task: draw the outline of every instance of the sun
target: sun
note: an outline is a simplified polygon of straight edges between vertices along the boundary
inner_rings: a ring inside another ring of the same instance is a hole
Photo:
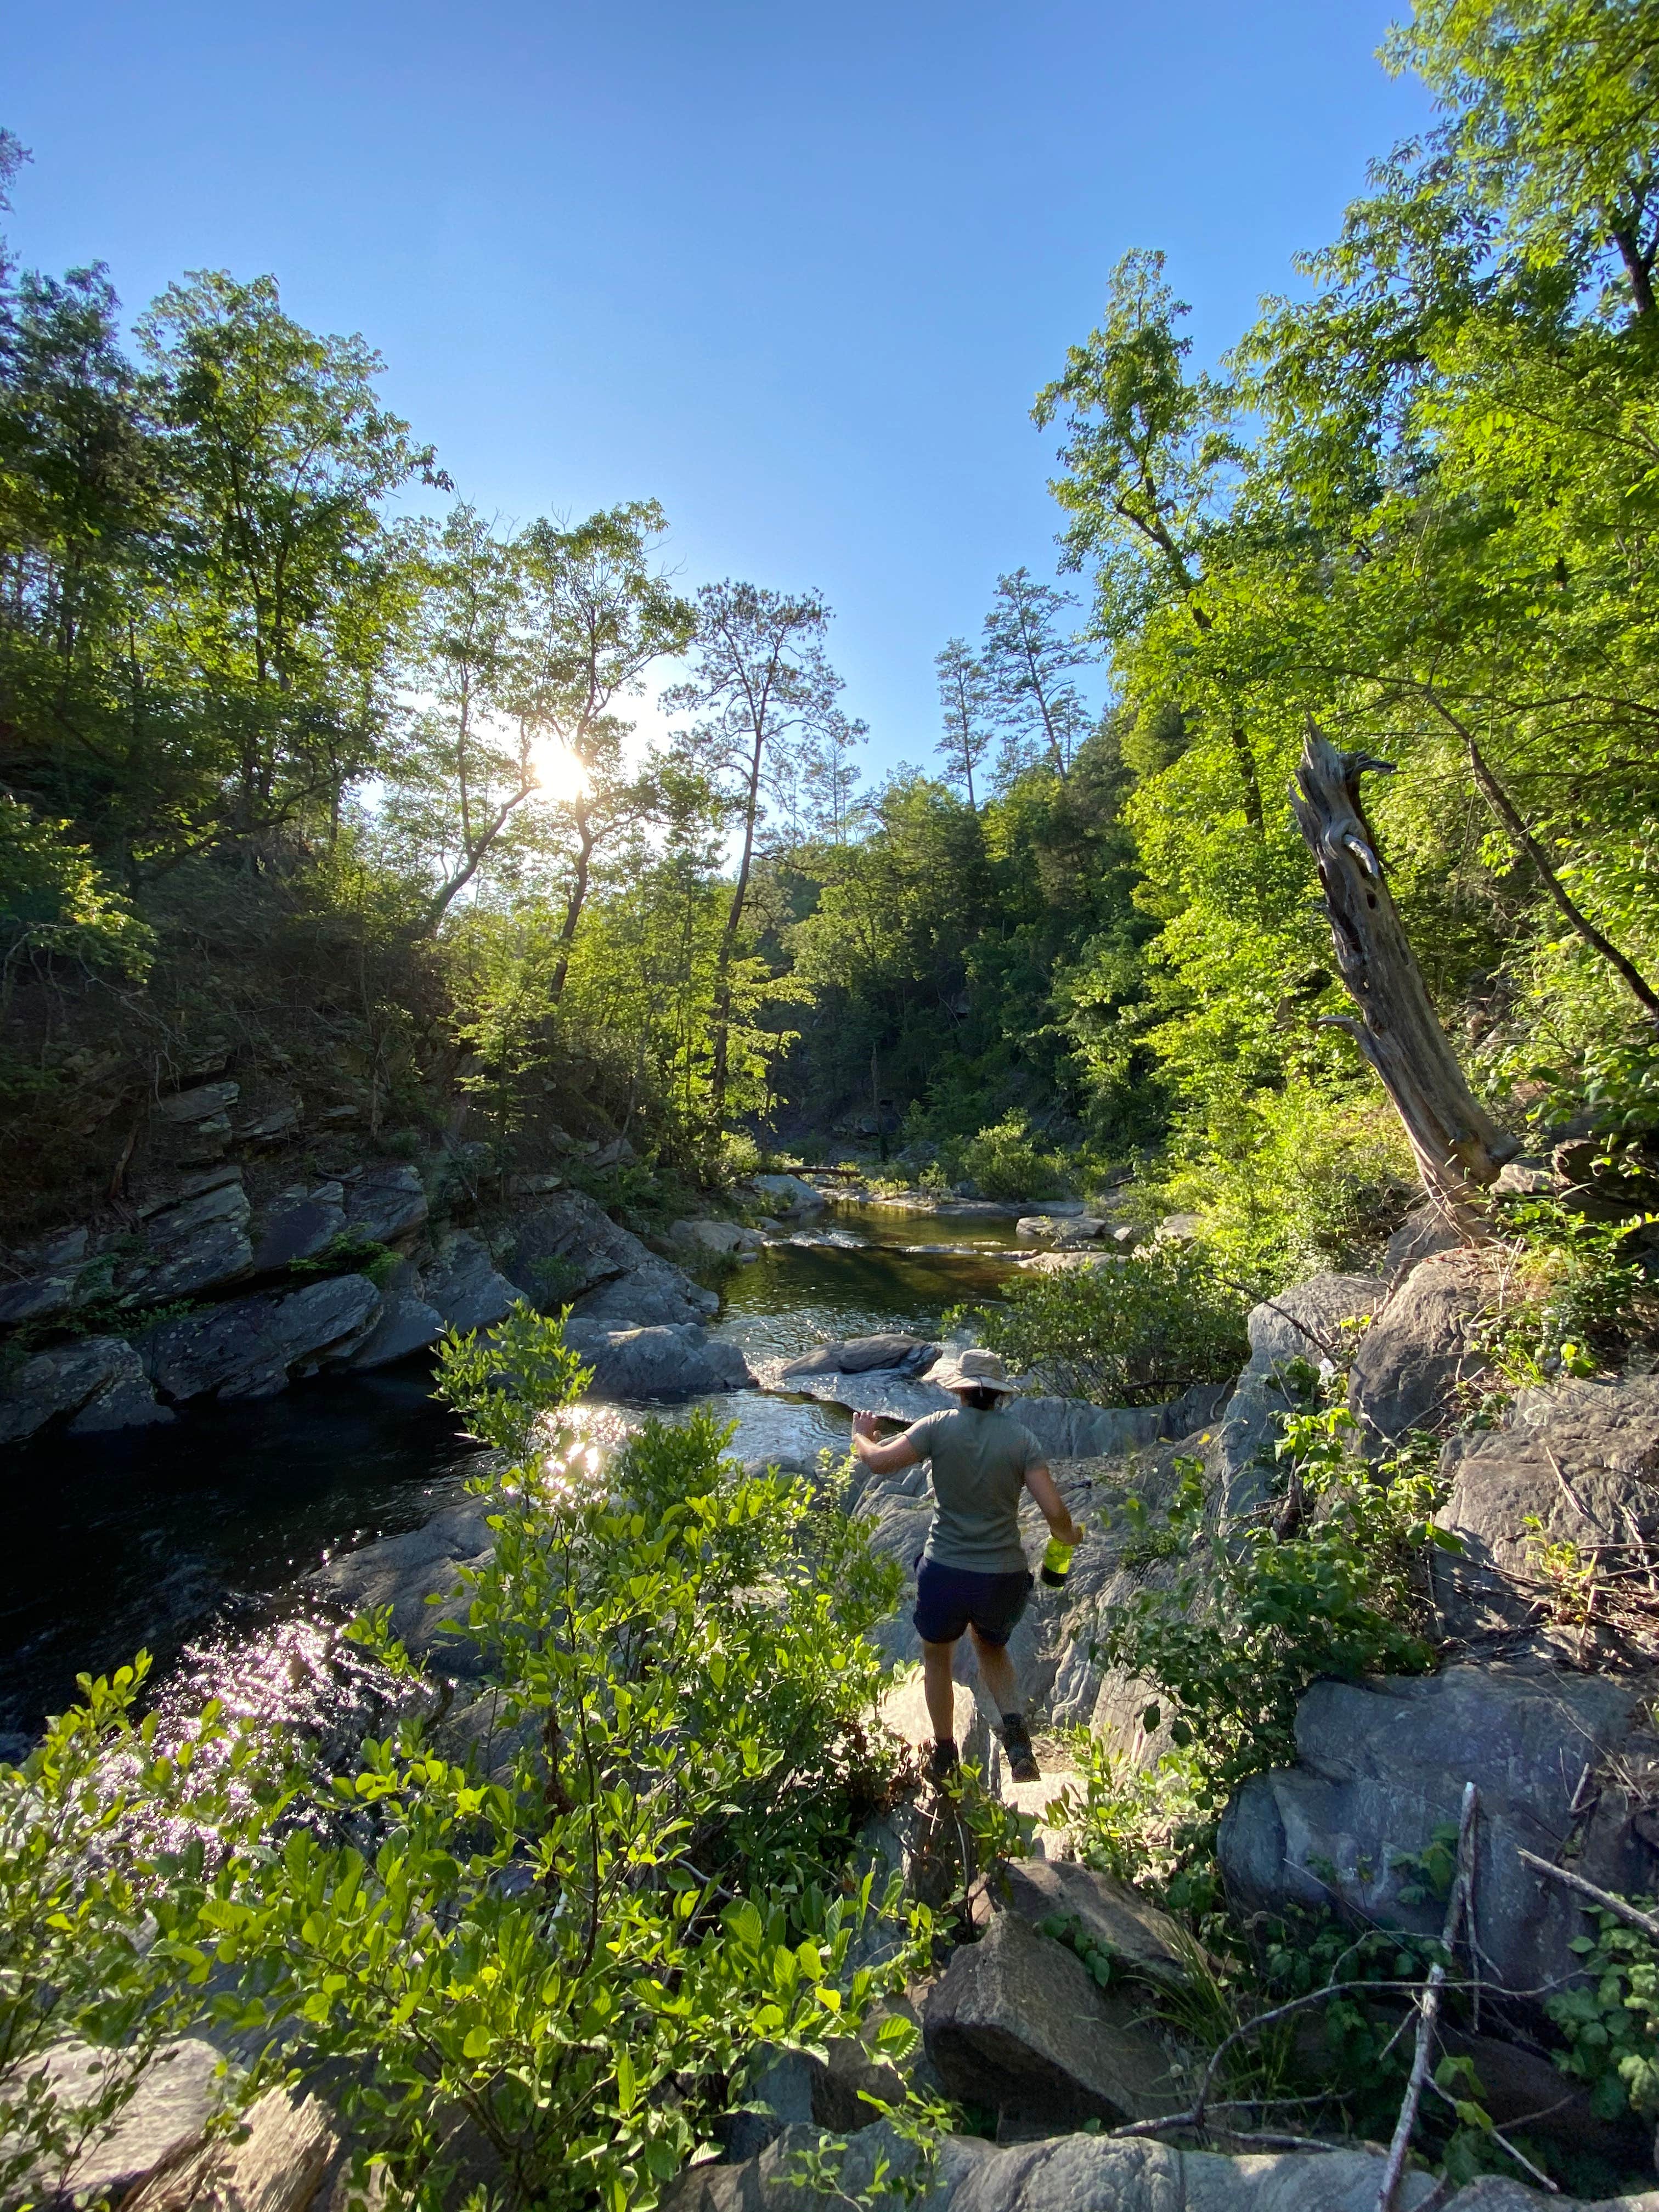
[[[537,738],[531,748],[531,768],[536,787],[546,797],[556,801],[569,802],[579,798],[589,788],[589,775],[579,757],[562,739],[550,736]]]

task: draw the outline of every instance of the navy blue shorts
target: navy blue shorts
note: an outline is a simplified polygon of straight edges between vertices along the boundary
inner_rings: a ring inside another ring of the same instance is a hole
[[[914,1625],[924,1642],[954,1643],[971,1625],[988,1644],[1004,1645],[1024,1611],[1033,1581],[1028,1571],[983,1573],[961,1569],[923,1558],[919,1566]]]

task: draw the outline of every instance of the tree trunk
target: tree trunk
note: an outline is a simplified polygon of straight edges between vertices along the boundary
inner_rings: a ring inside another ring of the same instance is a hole
[[[1478,1104],[1432,1007],[1423,977],[1385,880],[1358,792],[1364,771],[1391,772],[1391,765],[1363,754],[1344,754],[1331,745],[1310,720],[1301,764],[1289,788],[1292,811],[1316,861],[1341,978],[1359,1009],[1360,1018],[1336,1018],[1334,1024],[1348,1030],[1384,1085],[1412,1143],[1424,1183],[1430,1192],[1455,1206],[1494,1182],[1502,1163],[1520,1150]]]

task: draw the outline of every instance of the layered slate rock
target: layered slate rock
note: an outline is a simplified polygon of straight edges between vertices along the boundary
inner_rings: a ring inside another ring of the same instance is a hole
[[[754,1387],[754,1378],[740,1351],[692,1324],[609,1330],[582,1318],[566,1324],[565,1340],[593,1372],[586,1395],[591,1398],[611,1401],[677,1401]]]
[[[1374,1314],[1382,1304],[1384,1285],[1377,1278],[1324,1273],[1253,1308],[1248,1321],[1250,1355],[1223,1417],[1212,1456],[1222,1516],[1229,1521],[1256,1510],[1272,1498],[1274,1486],[1273,1445],[1278,1433],[1278,1419],[1296,1402],[1286,1380],[1293,1363],[1304,1363],[1316,1370],[1327,1358],[1340,1366],[1345,1358],[1340,1325],[1346,1321]]]
[[[1096,2119],[1110,2125],[1179,2111],[1184,2101],[1163,2043],[1142,2021],[1145,1996],[1099,1987],[1073,1950],[1037,1933],[1016,1916],[997,1915],[979,1942],[960,1948],[929,1996],[922,2015],[927,2052],[953,2097],[994,2110],[1004,2122],[1056,2130]]]
[[[1517,1845],[1552,1861],[1573,1840],[1576,1866],[1590,1879],[1621,1894],[1651,1893],[1659,1880],[1659,1858],[1643,1839],[1626,1781],[1659,1773],[1659,1745],[1644,1727],[1644,1686],[1607,1676],[1465,1662],[1430,1678],[1316,1682],[1299,1704],[1296,1720],[1297,1766],[1250,1778],[1228,1803],[1217,1846],[1231,1900],[1243,1911],[1343,1906],[1367,1923],[1437,1933],[1444,1900],[1406,1900],[1412,1858],[1427,1850],[1437,1827],[1456,1826],[1465,1783],[1479,1790],[1478,1924],[1486,1972],[1513,1991],[1534,1991],[1573,1975],[1579,1963],[1568,1946],[1581,1931],[1581,1909],[1569,1891],[1529,1871],[1516,1857]]]
[[[0,1444],[23,1440],[65,1416],[69,1434],[90,1435],[169,1421],[174,1416],[157,1401],[138,1352],[123,1337],[99,1336],[79,1339],[44,1351],[28,1359],[9,1382],[4,1397],[0,1399]]]
[[[348,1225],[367,1239],[392,1246],[412,1236],[428,1218],[429,1201],[417,1171],[411,1165],[378,1162],[344,1179],[344,1209]]]
[[[463,1333],[489,1327],[501,1320],[520,1294],[514,1285],[496,1271],[489,1250],[477,1237],[462,1232],[446,1238],[434,1261],[422,1278],[422,1299],[440,1316],[444,1324]]]
[[[1045,1920],[1058,1919],[1075,1925],[1093,1945],[1105,1949],[1140,1978],[1176,1987],[1191,1977],[1191,1948],[1173,1920],[1127,1883],[1073,1862],[1029,1858],[1000,1862],[978,1885],[971,1904],[975,1924],[987,1929],[1004,1912],[1037,1929]]]
[[[347,1228],[342,1183],[330,1180],[310,1188],[303,1182],[288,1187],[259,1209],[253,1224],[253,1267],[258,1274],[271,1273],[321,1255]]]
[[[319,1282],[291,1293],[242,1298],[152,1329],[140,1342],[145,1370],[165,1395],[178,1401],[213,1393],[222,1399],[256,1399],[274,1395],[286,1388],[292,1374],[313,1371],[326,1359],[346,1360],[368,1336],[380,1316],[380,1295],[365,1276],[354,1274]]]
[[[59,1231],[11,1255],[10,1265],[17,1271],[0,1279],[0,1325],[9,1326],[53,1320],[70,1310],[76,1303],[89,1241],[87,1229],[79,1226]]]
[[[694,1323],[719,1310],[719,1296],[691,1283],[680,1269],[650,1251],[641,1240],[611,1220],[597,1202],[580,1192],[560,1192],[530,1207],[514,1220],[512,1243],[497,1259],[501,1270],[519,1291],[543,1308],[568,1301],[577,1319],[611,1330]]]
[[[114,1286],[124,1306],[153,1305],[219,1291],[244,1279],[253,1272],[253,1255],[248,1235],[250,1205],[239,1170],[232,1167],[192,1179],[173,1199],[150,1202],[144,1227],[146,1250],[120,1265]]]
[[[1442,1468],[1452,1477],[1450,1492],[1437,1522],[1461,1540],[1461,1553],[1433,1559],[1434,1585],[1443,1630],[1468,1642],[1533,1632],[1547,1639],[1547,1601],[1540,1588],[1532,1551],[1536,1542],[1571,1543],[1587,1554],[1597,1546],[1659,1540],[1659,1377],[1649,1376],[1610,1382],[1576,1381],[1517,1394],[1506,1427],[1455,1437],[1446,1448]]]
[[[1391,1295],[1359,1342],[1350,1371],[1350,1405],[1363,1423],[1370,1449],[1402,1445],[1413,1431],[1443,1431],[1459,1417],[1462,1386],[1480,1374],[1485,1363],[1472,1339],[1475,1323],[1488,1300],[1489,1285],[1477,1255],[1449,1251],[1417,1265]]]

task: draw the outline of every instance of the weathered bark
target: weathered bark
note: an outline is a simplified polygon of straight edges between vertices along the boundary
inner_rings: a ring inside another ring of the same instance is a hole
[[[1380,1079],[1407,1133],[1426,1188],[1455,1206],[1494,1181],[1502,1164],[1520,1146],[1499,1129],[1474,1097],[1454,1050],[1433,1011],[1421,972],[1388,887],[1359,795],[1359,778],[1367,769],[1391,773],[1392,764],[1360,754],[1343,754],[1330,744],[1310,721],[1300,767],[1289,788],[1292,811],[1316,861],[1340,972],[1361,1018],[1334,1018],[1334,1024],[1348,1030]]]

